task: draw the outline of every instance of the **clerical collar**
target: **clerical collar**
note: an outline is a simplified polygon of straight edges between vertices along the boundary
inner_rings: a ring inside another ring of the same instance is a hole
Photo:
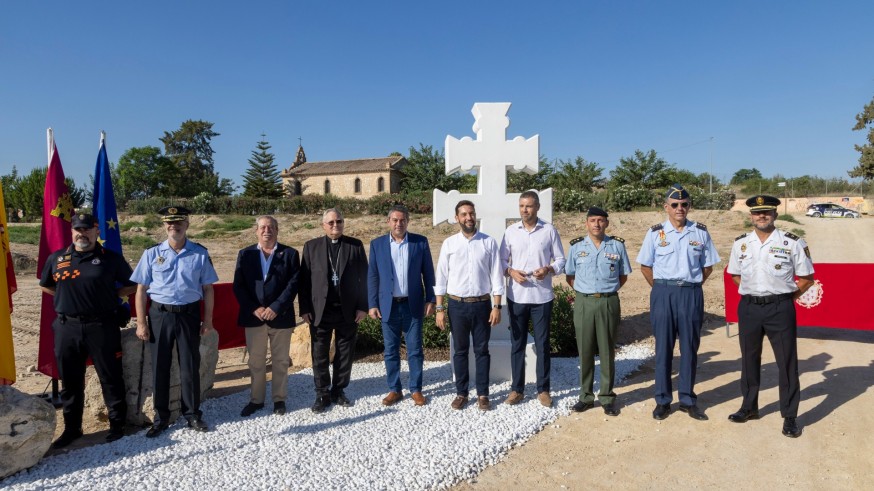
[[[331,239],[331,243],[334,244],[338,243],[339,241],[339,239]]]

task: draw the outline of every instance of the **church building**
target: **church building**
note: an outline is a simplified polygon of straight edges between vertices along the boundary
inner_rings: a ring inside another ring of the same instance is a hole
[[[294,163],[280,174],[287,195],[291,196],[332,194],[339,197],[368,198],[383,193],[396,193],[400,191],[400,182],[402,175],[402,169],[407,163],[406,159],[402,156],[337,161],[307,162],[305,153],[301,144]]]

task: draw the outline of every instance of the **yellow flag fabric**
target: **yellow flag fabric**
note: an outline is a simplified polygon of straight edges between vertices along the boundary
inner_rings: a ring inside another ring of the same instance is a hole
[[[0,186],[0,385],[6,385],[14,383],[16,379],[15,360],[12,334],[10,297],[12,292],[7,277],[7,271],[12,271],[12,264],[8,264],[11,257],[7,230],[6,211],[2,188]]]

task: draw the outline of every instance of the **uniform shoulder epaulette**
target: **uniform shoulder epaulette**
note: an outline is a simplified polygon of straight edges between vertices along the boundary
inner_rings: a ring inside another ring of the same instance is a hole
[[[697,222],[696,221],[696,226],[697,228],[702,230],[707,231],[707,227],[703,223]]]
[[[617,241],[621,243],[624,243],[625,241],[624,239],[618,236],[610,236],[611,238],[612,239]]]
[[[651,228],[652,231],[657,231],[663,229],[663,224],[661,223],[654,225]]]
[[[157,243],[156,243],[146,248],[146,250],[150,249],[155,248],[161,245],[161,242]]]
[[[573,245],[585,239],[585,236],[580,236],[570,241],[570,245]]]
[[[795,241],[797,241],[801,238],[800,237],[790,232],[784,232],[783,235]]]
[[[734,239],[736,241],[740,240],[746,237],[747,237],[748,233],[744,233]]]

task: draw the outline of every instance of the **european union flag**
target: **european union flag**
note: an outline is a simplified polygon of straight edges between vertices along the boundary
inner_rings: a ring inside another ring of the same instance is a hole
[[[93,203],[92,209],[99,222],[101,245],[122,255],[122,250],[116,205],[111,178],[111,174],[105,144],[105,134],[101,133],[101,138],[94,178]]]

